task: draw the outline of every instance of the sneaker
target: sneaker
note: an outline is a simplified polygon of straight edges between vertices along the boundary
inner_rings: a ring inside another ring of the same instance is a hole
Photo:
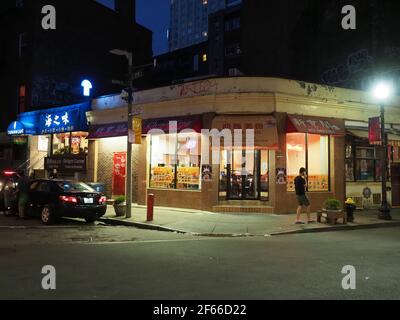
[[[317,222],[313,220],[309,220],[308,223],[308,224],[312,224]]]
[[[302,221],[296,221],[295,224],[298,225],[303,225],[306,224]]]

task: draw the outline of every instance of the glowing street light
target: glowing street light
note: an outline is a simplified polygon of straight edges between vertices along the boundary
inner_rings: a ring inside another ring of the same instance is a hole
[[[390,83],[384,82],[380,82],[376,84],[373,89],[373,93],[376,99],[377,99],[381,102],[383,102],[387,101],[392,94],[393,90],[392,86]]]
[[[388,151],[387,146],[388,142],[387,140],[387,136],[385,132],[385,124],[384,103],[388,101],[391,96],[393,92],[393,88],[391,84],[383,81],[376,84],[373,89],[373,93],[375,97],[380,103],[381,123],[382,158],[382,201],[380,210],[379,218],[385,220],[391,220],[392,218],[390,213],[390,209],[387,200],[387,173],[388,163],[387,159]]]

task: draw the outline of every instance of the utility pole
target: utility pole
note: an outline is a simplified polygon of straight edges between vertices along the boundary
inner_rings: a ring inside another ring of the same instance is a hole
[[[128,53],[129,67],[129,76],[128,99],[128,125],[127,148],[127,156],[126,189],[126,218],[132,218],[132,140],[132,136],[134,136],[133,129],[133,57],[132,53]]]
[[[381,130],[382,152],[382,172],[381,176],[382,182],[382,202],[380,210],[379,218],[385,220],[392,220],[387,200],[387,172],[388,164],[387,157],[388,159],[387,136],[385,130],[385,121],[384,106],[382,102],[380,106],[381,118]]]

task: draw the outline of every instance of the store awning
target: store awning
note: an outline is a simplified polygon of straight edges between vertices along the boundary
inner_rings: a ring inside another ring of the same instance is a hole
[[[359,138],[368,140],[369,138],[369,132],[366,130],[362,130],[348,129],[347,132],[354,136]],[[392,133],[388,133],[388,145],[396,147],[400,147],[400,135],[397,135]],[[380,145],[380,144],[381,143],[377,144]]]
[[[242,147],[246,148],[246,130],[254,130],[254,149],[266,149],[277,150],[279,149],[277,125],[275,117],[269,116],[231,116],[225,115],[227,116],[218,116],[214,118],[212,127],[221,131],[228,128],[232,133],[232,137],[234,137],[234,130],[242,130]],[[232,145],[235,145],[234,141],[232,141]]]
[[[90,101],[82,103],[66,106],[40,110],[22,113],[17,116],[17,121],[12,123],[9,128],[10,130],[10,134],[15,134],[15,132],[21,132],[23,125],[25,135],[40,135],[78,131],[87,131],[88,128],[86,116],[86,112],[90,110],[91,105]],[[14,125],[20,127],[19,131],[13,129]]]
[[[369,139],[369,135],[368,131],[364,130],[355,130],[351,129],[353,130],[347,130],[347,131],[349,134],[358,138],[365,139]]]
[[[123,122],[119,123],[105,124],[94,125],[90,125],[89,128],[89,134],[88,139],[92,140],[96,139],[107,138],[116,137],[127,136],[128,130],[127,122]]]
[[[344,121],[338,119],[307,116],[297,115],[288,115],[286,123],[286,133],[297,133],[295,132],[314,134],[328,135],[343,136],[345,135],[345,130]]]

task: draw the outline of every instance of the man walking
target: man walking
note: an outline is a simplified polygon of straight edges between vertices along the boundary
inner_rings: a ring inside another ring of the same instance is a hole
[[[18,190],[17,188],[18,196],[18,210],[19,216],[16,218],[22,219],[26,219],[25,212],[26,205],[28,200],[29,184],[29,177],[24,174],[26,173],[22,170],[18,172],[18,173],[20,177],[18,180]]]
[[[301,217],[302,209],[304,206],[306,208],[308,223],[312,223],[315,221],[311,220],[310,211],[310,204],[309,200],[306,195],[307,182],[307,178],[306,169],[304,168],[300,168],[299,172],[299,176],[296,177],[294,182],[295,184],[295,189],[298,202],[297,212],[296,219],[296,224],[303,224],[305,223],[301,221]]]

